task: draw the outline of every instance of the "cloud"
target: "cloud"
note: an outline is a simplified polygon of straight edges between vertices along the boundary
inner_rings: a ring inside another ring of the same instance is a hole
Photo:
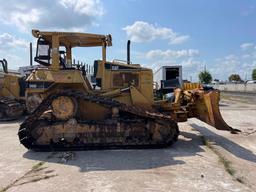
[[[180,44],[186,42],[189,38],[189,36],[187,35],[180,35],[172,30],[171,28],[161,27],[142,21],[137,21],[132,24],[133,25],[128,25],[122,29],[126,31],[127,36],[131,39],[131,41],[140,43],[141,42],[148,42],[152,41],[156,39],[161,39],[170,41],[169,42],[169,44]]]
[[[217,58],[213,60],[209,60],[205,61],[200,57],[200,51],[196,49],[192,49],[170,50],[172,49],[164,50],[151,50],[145,53],[144,52],[143,60],[147,59],[149,64],[147,65],[155,71],[162,66],[179,65],[183,65],[183,78],[195,81],[199,80],[198,79],[198,73],[203,70],[205,65],[207,70],[211,73],[214,79],[227,80],[231,74],[239,74],[242,79],[247,80],[251,79],[252,70],[256,68],[256,50],[255,43],[245,43],[238,47],[239,52],[235,54],[228,54],[225,56]]]
[[[227,79],[232,74],[239,74],[241,75],[240,71],[241,72],[240,68],[242,68],[242,66],[241,62],[239,58],[233,55],[231,55],[223,58],[219,58],[219,60],[212,66],[211,66],[210,70],[213,76],[213,78],[222,79],[222,80]]]
[[[0,34],[0,53],[1,57],[0,59],[4,59],[3,58],[7,59],[9,68],[14,69],[24,65],[28,65],[29,63],[29,54],[28,50],[29,46],[29,42],[23,39],[19,38],[16,37],[8,33],[2,33],[4,34]]]
[[[17,0],[10,0],[1,2],[0,11],[0,21],[5,24],[9,25],[13,25],[19,28],[20,31],[27,32],[31,30],[31,28],[47,29],[56,30],[60,29],[67,30],[79,29],[80,30],[85,28],[96,23],[97,18],[101,17],[104,13],[104,9],[100,0],[55,0],[57,1],[48,0],[41,1],[25,0],[21,1]]]
[[[240,48],[243,50],[248,50],[253,48],[254,46],[254,44],[252,43],[244,43],[240,45]]]
[[[226,79],[227,80],[230,75],[233,74],[239,74],[242,79],[246,80],[251,79],[251,74],[253,69],[256,68],[256,49],[254,48],[254,44],[249,43],[245,43],[240,46],[242,50],[242,51],[247,50],[246,55],[242,52],[237,54],[230,54],[222,58],[220,58],[216,59],[214,65],[211,66],[211,71],[214,77],[215,78],[222,79]]]
[[[8,33],[4,33],[0,35],[0,50],[6,50],[7,52],[7,49],[12,48],[28,48],[29,44],[29,42],[23,39],[19,39],[13,36]]]
[[[153,50],[149,51],[146,53],[146,57],[150,59],[156,59],[160,58],[165,59],[179,58],[190,57],[198,56],[199,54],[199,50],[194,49],[190,49],[186,50],[185,49],[181,50],[168,50],[164,51],[157,49],[159,50]]]
[[[232,54],[225,56],[223,60],[230,62],[238,59],[238,57],[236,55]]]
[[[103,8],[101,5],[99,0],[59,0],[59,3],[65,7],[67,9],[71,9],[75,12],[82,15],[94,16],[96,17],[98,16],[102,16],[104,12]]]
[[[190,37],[187,35],[181,35],[183,36],[178,36],[175,38],[171,40],[170,44],[181,44],[187,41]]]
[[[196,49],[191,49],[171,50],[172,49],[162,50],[158,49],[156,50],[151,50],[147,52],[138,54],[137,58],[142,60],[143,62],[147,63],[147,64],[143,66],[151,68],[154,71],[158,70],[161,66],[170,66],[179,65],[183,66],[183,78],[186,79],[190,79],[192,78],[195,82],[198,78],[198,72],[202,70],[205,64],[205,62],[199,59],[200,53],[200,51]]]
[[[200,72],[202,70],[205,64],[205,62],[203,61],[196,60],[193,58],[189,58],[185,60],[184,59],[181,63],[180,61],[180,65],[184,66],[186,68],[184,69],[185,71],[191,69],[189,70],[193,70],[189,72],[196,72],[198,75],[199,70],[197,71],[198,68],[200,68]]]

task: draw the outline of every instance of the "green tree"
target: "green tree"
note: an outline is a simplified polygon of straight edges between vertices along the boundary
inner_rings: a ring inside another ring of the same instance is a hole
[[[239,75],[237,74],[231,74],[229,77],[229,81],[237,81],[235,82],[241,81],[241,79]]]
[[[253,69],[252,74],[252,79],[255,80],[256,80],[256,69]]]
[[[202,71],[200,72],[198,78],[199,76],[199,81],[202,83],[207,84],[211,83],[212,79],[212,77],[210,73],[211,72],[209,72],[205,70],[206,71]]]

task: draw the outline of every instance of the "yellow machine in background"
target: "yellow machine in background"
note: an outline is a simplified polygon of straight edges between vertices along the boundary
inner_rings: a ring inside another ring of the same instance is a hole
[[[25,109],[25,101],[24,103],[25,95],[25,82],[19,74],[8,72],[8,66],[7,62],[4,58],[3,60],[0,60],[1,65],[0,76],[0,120],[13,120],[18,118],[24,113]]]
[[[191,84],[189,89],[175,89],[175,102],[164,100],[154,100],[153,81],[153,74],[151,69],[142,67],[138,64],[131,64],[129,57],[129,45],[127,63],[114,61],[112,62],[106,61],[106,48],[113,45],[111,35],[104,35],[80,33],[56,32],[48,32],[33,30],[31,34],[38,39],[36,61],[47,68],[36,69],[27,79],[26,99],[27,105],[33,112],[21,125],[18,133],[20,141],[27,149],[46,150],[54,149],[58,150],[96,147],[137,146],[145,146],[156,147],[169,145],[177,140],[179,133],[177,122],[184,121],[191,117],[196,117],[214,126],[218,129],[233,130],[221,118],[218,108],[218,91],[204,91],[200,87]],[[83,67],[71,65],[73,47],[95,47],[102,47],[102,60],[94,60],[94,76],[96,84],[93,88],[86,76],[86,72]]]

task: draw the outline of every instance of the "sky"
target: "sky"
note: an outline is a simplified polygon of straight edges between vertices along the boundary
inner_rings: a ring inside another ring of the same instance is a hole
[[[31,30],[35,29],[51,31],[72,31],[103,34],[112,34],[113,46],[107,49],[107,58],[110,62],[114,59],[126,60],[126,40],[131,39],[131,62],[157,70],[160,66],[173,65],[183,65],[183,78],[194,81],[198,81],[198,73],[206,68],[212,75],[214,79],[227,80],[230,74],[237,73],[245,80],[251,79],[252,68],[256,68],[256,0],[250,0],[137,0],[21,0],[0,0],[0,58],[6,58],[11,69],[29,65],[29,42],[33,42],[34,48],[37,40],[31,36]],[[101,48],[74,48],[73,57],[77,60],[90,64],[95,60],[101,58]]]

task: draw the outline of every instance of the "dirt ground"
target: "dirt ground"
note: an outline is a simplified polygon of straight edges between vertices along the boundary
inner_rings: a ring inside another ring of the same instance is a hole
[[[243,97],[236,95],[227,94],[222,96],[221,107],[221,111],[224,118],[229,125],[235,128],[243,130],[241,134],[231,134],[228,132],[215,130],[215,129],[196,119],[190,119],[188,122],[179,124],[181,134],[178,141],[171,147],[163,149],[131,150],[112,150],[90,151],[66,152],[39,152],[27,151],[18,141],[17,132],[20,122],[0,123],[0,191],[16,192],[53,191],[88,191],[92,192],[123,191],[214,191],[256,191],[256,104],[254,100],[256,96],[252,95]]]

